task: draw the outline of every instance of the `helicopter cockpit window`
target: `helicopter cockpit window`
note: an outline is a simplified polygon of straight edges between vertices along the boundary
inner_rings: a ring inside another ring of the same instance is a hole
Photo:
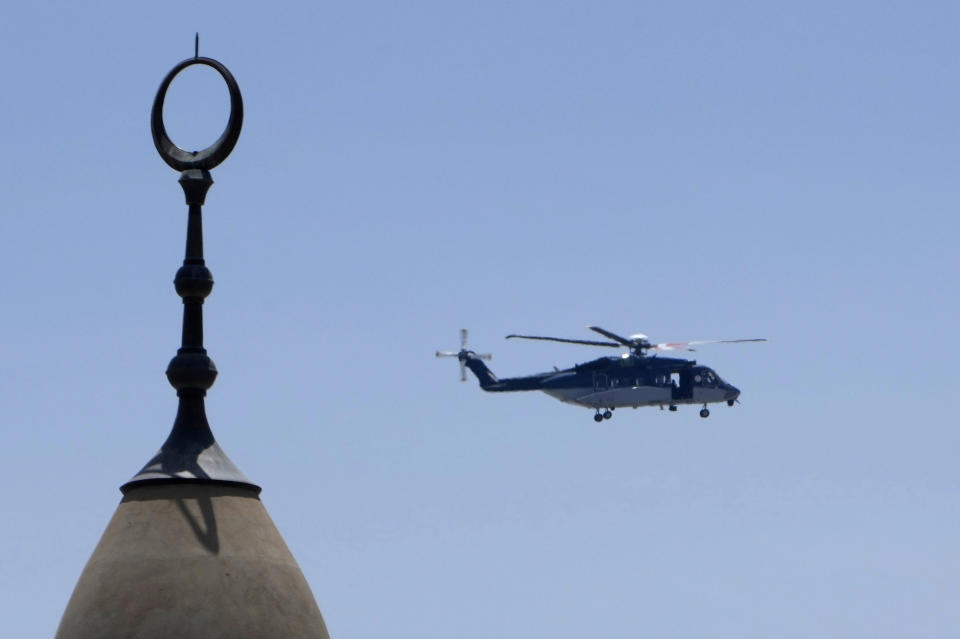
[[[708,369],[699,372],[694,378],[695,383],[706,386],[717,386],[719,382],[719,379],[714,372]]]

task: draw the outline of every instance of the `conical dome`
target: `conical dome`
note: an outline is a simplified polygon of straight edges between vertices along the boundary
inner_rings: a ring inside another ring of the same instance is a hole
[[[223,65],[209,58],[195,57],[178,64],[165,78],[154,102],[152,124],[155,145],[165,161],[179,171],[189,210],[186,255],[173,283],[184,304],[182,345],[166,370],[168,379],[177,392],[179,407],[172,431],[158,453],[124,486],[122,500],[79,579],[57,631],[56,639],[329,639],[325,624],[304,576],[259,499],[260,488],[250,482],[217,444],[205,416],[204,397],[216,378],[216,369],[203,346],[202,304],[214,285],[203,258],[201,209],[212,180],[208,171],[225,159],[238,138],[242,121],[242,101],[235,79]],[[185,152],[168,139],[162,120],[164,96],[173,77],[192,64],[204,64],[217,70],[227,83],[231,99],[231,116],[225,132],[211,147],[199,152]]]
[[[180,482],[138,485],[126,493],[82,574],[60,624],[56,639],[156,638],[205,639],[282,638],[325,639],[329,637],[319,609],[298,566],[254,490],[225,484]]]

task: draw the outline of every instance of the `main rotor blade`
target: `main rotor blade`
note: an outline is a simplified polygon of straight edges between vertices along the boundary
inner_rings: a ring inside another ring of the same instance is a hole
[[[652,345],[649,350],[662,351],[669,351],[692,350],[688,347],[694,342],[675,342],[673,343],[663,343]]]
[[[468,333],[467,334],[467,329],[460,329],[460,340],[461,350],[466,350],[467,337]]]
[[[622,345],[633,348],[636,344],[628,339],[596,326],[588,326],[589,329],[613,340]]]
[[[667,351],[688,350],[692,350],[691,346],[719,343],[735,343],[758,342],[766,342],[767,338],[752,338],[750,339],[722,340],[703,340],[683,342],[663,343],[657,344],[651,347],[651,350]]]
[[[460,354],[456,352],[446,351],[436,351],[436,357],[456,357]]]
[[[514,338],[519,338],[535,340],[555,341],[557,342],[577,344],[596,346],[613,347],[619,347],[621,344],[610,342],[606,342],[560,338],[543,336],[537,336],[512,334],[506,336],[507,339]],[[629,342],[625,345],[629,346]]]
[[[461,382],[465,382],[467,378],[466,377],[466,368],[465,363],[462,359],[460,362],[460,371],[461,375],[460,380]]]

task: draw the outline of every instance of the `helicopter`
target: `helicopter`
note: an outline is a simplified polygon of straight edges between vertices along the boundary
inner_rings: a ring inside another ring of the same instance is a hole
[[[692,360],[670,357],[649,356],[647,352],[694,351],[693,346],[720,343],[766,342],[766,338],[653,343],[643,333],[624,337],[597,326],[587,326],[593,331],[613,341],[584,340],[532,335],[507,334],[506,339],[542,340],[592,346],[630,349],[619,357],[603,357],[565,369],[512,378],[498,378],[482,361],[492,359],[490,354],[479,354],[467,348],[467,329],[460,329],[460,351],[436,351],[436,357],[456,357],[460,363],[461,381],[466,381],[467,367],[476,376],[482,389],[489,392],[531,391],[539,390],[562,402],[595,409],[594,421],[599,422],[611,418],[616,408],[654,406],[676,412],[678,405],[688,404],[701,405],[700,417],[709,418],[708,404],[725,402],[730,407],[739,401],[740,390],[722,379],[715,371]]]

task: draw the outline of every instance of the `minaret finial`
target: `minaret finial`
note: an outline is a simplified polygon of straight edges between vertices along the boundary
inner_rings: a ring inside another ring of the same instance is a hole
[[[153,105],[151,126],[154,142],[160,156],[169,166],[181,172],[179,182],[183,188],[188,209],[188,219],[185,258],[174,279],[175,289],[183,301],[183,322],[181,346],[167,367],[166,376],[179,397],[179,408],[172,432],[158,454],[122,490],[142,481],[213,481],[247,485],[254,488],[217,445],[206,419],[204,403],[206,392],[214,383],[218,371],[203,345],[203,302],[213,289],[213,278],[205,263],[203,248],[202,211],[207,191],[214,182],[209,171],[218,165],[229,155],[239,138],[243,116],[242,98],[237,83],[227,68],[216,60],[196,56],[174,66],[160,85]],[[167,134],[163,120],[163,110],[166,93],[172,80],[184,69],[195,64],[210,66],[222,76],[229,90],[231,109],[226,129],[212,145],[201,151],[188,152],[175,145]],[[198,33],[195,42],[195,53],[198,53]]]

